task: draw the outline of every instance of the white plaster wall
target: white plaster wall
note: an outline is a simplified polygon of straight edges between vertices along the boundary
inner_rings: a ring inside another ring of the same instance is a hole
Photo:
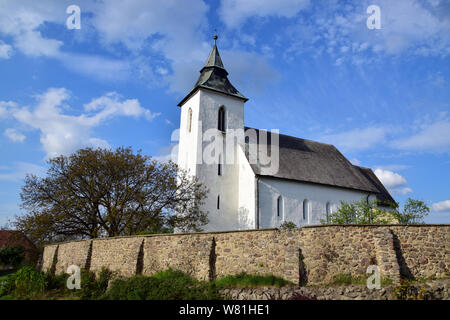
[[[180,133],[178,151],[178,164],[180,168],[188,170],[190,174],[195,176],[197,167],[196,165],[200,156],[199,153],[201,151],[199,143],[201,136],[201,128],[199,128],[199,121],[200,91],[199,91],[194,95],[181,107],[180,126]],[[190,107],[192,110],[192,119],[191,132],[188,131],[188,111]]]
[[[268,228],[279,227],[283,221],[293,221],[297,226],[321,224],[321,219],[326,220],[326,205],[329,201],[332,213],[339,208],[340,201],[352,202],[360,201],[362,197],[367,197],[368,193],[333,187],[315,184],[302,183],[293,181],[276,179],[264,177],[260,177],[259,182],[259,200],[260,228]],[[277,199],[281,194],[283,201],[283,213],[279,218],[277,215]],[[303,200],[308,199],[309,209],[309,213],[305,221],[303,218]],[[374,198],[373,194],[370,199]]]
[[[202,137],[207,129],[217,129],[219,108],[223,105],[225,109],[225,125],[227,129],[242,129],[242,135],[237,138],[238,145],[242,145],[244,141],[243,133],[244,121],[244,101],[229,96],[201,89],[183,105],[181,114],[179,152],[178,159],[180,167],[189,169],[208,188],[209,192],[202,209],[208,212],[209,224],[204,227],[204,231],[211,231],[234,230],[239,229],[239,170],[237,148],[233,150],[234,156],[230,164],[224,163],[222,167],[222,176],[218,175],[217,163],[211,164],[205,164],[202,160],[203,151],[210,141],[203,141]],[[193,111],[193,121],[190,135],[187,128],[189,106]],[[222,140],[225,147],[226,140],[230,138],[228,133],[217,132],[215,138]],[[217,198],[220,194],[220,209],[217,209]],[[228,160],[225,150],[221,159]]]
[[[238,205],[239,225],[239,229],[243,230],[248,229],[256,229],[256,178],[254,173],[245,155],[243,148],[239,148],[238,151],[239,175],[239,201]]]

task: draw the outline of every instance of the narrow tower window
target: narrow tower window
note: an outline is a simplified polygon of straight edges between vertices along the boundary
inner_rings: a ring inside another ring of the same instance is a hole
[[[219,155],[218,164],[218,175],[221,176],[222,176],[222,166],[221,155]]]
[[[225,132],[225,109],[222,105],[219,109],[218,114],[218,130]]]
[[[308,200],[305,199],[303,202],[303,220],[307,220],[308,214]]]
[[[326,205],[326,220],[328,224],[329,222],[330,217],[329,217],[331,213],[331,206],[329,202],[327,202]]]
[[[280,217],[283,215],[283,203],[282,198],[280,195],[277,199],[277,216]]]
[[[189,108],[188,113],[188,132],[191,132],[192,126],[192,110],[193,109]]]
[[[217,198],[217,208],[219,211],[220,207],[220,195],[218,195]]]

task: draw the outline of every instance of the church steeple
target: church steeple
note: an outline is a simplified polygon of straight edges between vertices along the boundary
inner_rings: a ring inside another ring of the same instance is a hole
[[[214,38],[214,44],[204,66],[200,71],[200,75],[193,89],[178,105],[179,106],[183,105],[197,90],[201,88],[218,92],[228,95],[247,101],[248,99],[235,88],[228,79],[228,73],[225,69],[216,44],[218,37],[215,33]]]

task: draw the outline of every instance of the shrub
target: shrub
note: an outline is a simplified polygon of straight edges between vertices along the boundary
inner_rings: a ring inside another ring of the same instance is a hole
[[[23,247],[19,245],[14,245],[16,246],[5,246],[0,249],[0,263],[7,265],[11,265],[15,268],[16,268],[23,262],[24,258],[24,249]]]
[[[430,297],[426,289],[422,288],[418,288],[414,286],[409,282],[403,279],[401,279],[399,285],[393,289],[396,299],[401,300],[428,300]]]
[[[292,284],[292,283],[282,278],[277,277],[272,275],[250,275],[244,272],[236,275],[229,275],[219,279],[215,281],[216,285],[221,288],[228,287],[248,287],[269,286],[273,286],[280,287]]]
[[[182,272],[169,269],[169,270],[161,272],[149,277],[140,275],[132,277],[128,279],[117,279],[112,282],[109,291],[101,298],[112,300],[212,300],[222,299],[214,283],[201,282],[191,278]]]
[[[14,289],[14,277],[11,273],[10,275],[4,276],[0,278],[0,297],[7,296],[5,295],[10,295]]]
[[[34,268],[29,266],[25,266],[18,270],[15,274],[11,275],[14,281],[13,293],[15,297],[22,298],[29,298],[37,296],[42,295],[46,286],[45,276],[42,272],[37,272]]]
[[[66,283],[69,276],[69,275],[64,273],[59,275],[54,275],[50,273],[46,273],[44,274],[46,285],[45,289],[48,290],[58,290],[62,289],[64,290],[67,288]]]
[[[280,229],[285,230],[291,230],[296,228],[297,227],[294,222],[288,221],[283,222],[280,226]]]
[[[113,272],[105,268],[104,267],[98,275],[90,271],[83,269],[81,271],[81,288],[74,292],[82,299],[97,299],[103,295],[106,291],[108,287],[108,284],[111,279],[113,275]]]

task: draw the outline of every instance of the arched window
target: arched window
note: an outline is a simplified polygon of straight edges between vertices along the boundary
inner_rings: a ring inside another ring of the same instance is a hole
[[[327,202],[326,205],[326,222],[329,223],[329,220],[331,212],[331,206],[329,202]]]
[[[218,130],[225,132],[225,109],[222,105],[219,109],[218,114]]]
[[[306,198],[303,202],[303,220],[307,220],[308,219],[309,209],[308,201]]]
[[[283,200],[281,196],[280,195],[277,199],[277,215],[278,217],[282,217],[283,213]]]
[[[193,109],[189,108],[188,113],[188,132],[191,132],[192,126],[192,110]]]

